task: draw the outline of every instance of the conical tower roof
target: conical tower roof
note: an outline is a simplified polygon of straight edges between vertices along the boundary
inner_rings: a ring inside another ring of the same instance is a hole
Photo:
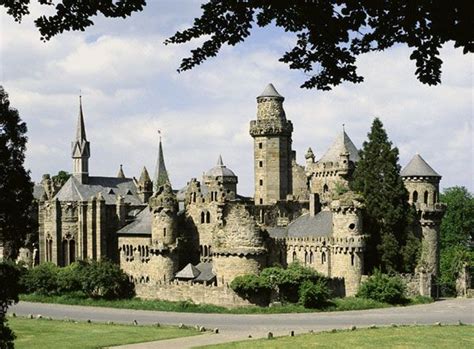
[[[82,140],[86,141],[86,135],[84,119],[82,105],[82,96],[79,97],[80,101],[79,111],[76,132],[76,141],[80,141]]]
[[[336,138],[331,146],[322,157],[318,162],[335,162],[339,161],[341,154],[345,153],[349,153],[349,160],[355,162],[359,161],[360,158],[357,149],[352,141],[346,133],[344,129]]]
[[[117,176],[117,178],[126,178],[123,171],[123,167],[121,163]]]
[[[151,182],[151,180],[148,172],[145,166],[144,166],[140,176],[139,181],[140,183]]]
[[[257,98],[262,97],[268,97],[285,98],[279,94],[271,82],[265,88],[263,91]]]
[[[409,177],[413,176],[418,177],[442,177],[418,154],[416,154],[400,173],[402,177]]]
[[[155,171],[153,183],[154,191],[158,191],[158,188],[163,185],[167,183],[171,186],[171,185],[165,164],[164,160],[162,144],[161,140],[161,136],[160,138],[159,143],[159,148],[157,161]]]

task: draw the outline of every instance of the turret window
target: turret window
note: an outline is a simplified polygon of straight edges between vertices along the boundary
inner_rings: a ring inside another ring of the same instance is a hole
[[[210,216],[210,212],[206,212],[206,223],[210,223],[210,218],[211,220]]]
[[[428,194],[429,196],[428,191],[425,191],[424,196],[424,203],[427,204],[428,204]]]
[[[263,167],[263,161],[259,161],[259,167]]]
[[[166,237],[166,232],[167,234],[166,228],[167,227],[163,228],[163,236]]]
[[[264,148],[263,147],[263,143],[259,142],[261,143],[258,143],[259,150],[260,149]]]
[[[203,212],[201,212],[201,222],[202,224],[205,223],[205,213]]]
[[[262,186],[263,186],[263,181],[261,178],[259,181],[259,185]]]
[[[413,203],[417,203],[418,199],[418,192],[416,191],[414,191],[412,195],[412,199]]]

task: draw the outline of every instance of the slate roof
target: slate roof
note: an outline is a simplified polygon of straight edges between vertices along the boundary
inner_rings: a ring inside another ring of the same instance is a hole
[[[175,274],[176,279],[177,278],[184,279],[194,279],[201,274],[201,271],[196,268],[195,266],[190,263],[188,263],[184,268]]]
[[[202,262],[195,266],[200,272],[200,273],[195,279],[195,281],[203,282],[207,282],[210,281],[215,278],[215,274],[212,271],[212,263],[210,262]]]
[[[217,165],[205,173],[205,176],[212,177],[236,177],[235,173],[231,170],[226,167],[223,163],[221,155],[220,154],[217,163]]]
[[[331,235],[333,231],[332,216],[332,211],[321,211],[314,216],[310,216],[309,213],[303,215],[299,217],[288,225],[288,237],[310,237],[327,236]]]
[[[150,210],[146,207],[136,216],[135,220],[122,228],[116,233],[119,235],[142,235],[146,234],[151,235],[152,223],[152,214]]]
[[[349,153],[349,160],[356,162],[360,159],[357,149],[352,141],[349,137],[344,130],[336,138],[334,142],[318,162],[338,162],[340,158],[340,154],[347,152]]]
[[[161,139],[160,137],[158,156],[156,165],[155,170],[153,182],[154,192],[158,191],[158,188],[166,183],[171,184],[165,164]]]
[[[441,177],[419,154],[415,154],[415,155],[400,173],[402,177],[408,177],[412,176],[421,177]]]
[[[256,98],[261,97],[274,97],[285,98],[279,94],[271,82],[265,87],[264,91]]]
[[[56,195],[54,198],[60,201],[86,201],[100,193],[101,193],[107,204],[115,204],[117,200],[117,195],[124,196],[124,203],[129,203],[133,205],[140,205],[142,203],[138,196],[136,187],[132,179],[128,178],[106,177],[97,177],[93,176],[89,177],[87,184],[82,184],[72,175]]]

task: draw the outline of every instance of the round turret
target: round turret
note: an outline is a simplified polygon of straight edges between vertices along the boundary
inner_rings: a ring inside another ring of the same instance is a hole
[[[178,203],[176,197],[168,183],[159,188],[157,192],[150,198],[150,209],[153,213],[152,230],[152,243],[163,247],[163,248],[169,245],[175,244],[177,235],[177,221]]]

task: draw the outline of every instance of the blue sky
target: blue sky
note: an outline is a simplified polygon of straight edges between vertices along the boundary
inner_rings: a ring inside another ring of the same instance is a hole
[[[97,18],[95,25],[84,32],[65,33],[46,43],[41,42],[32,21],[39,12],[37,5],[20,25],[0,11],[2,39],[0,43],[1,83],[10,95],[11,104],[18,109],[30,128],[26,164],[36,182],[45,173],[57,173],[60,169],[71,171],[70,143],[73,138],[78,109],[78,94],[81,89],[88,137],[91,143],[90,171],[92,175],[114,176],[122,163],[126,175],[138,177],[143,164],[153,172],[157,154],[158,129],[162,130],[166,162],[173,186],[180,189],[192,177],[201,178],[203,172],[214,166],[220,153],[225,164],[239,176],[239,193],[252,196],[253,183],[252,140],[248,133],[249,121],[256,116],[256,97],[270,81],[286,99],[284,104],[287,116],[294,123],[293,144],[299,163],[304,163],[304,153],[310,145],[317,158],[321,157],[345,123],[347,132],[357,146],[361,147],[375,115],[381,118],[392,142],[400,149],[400,165],[405,165],[416,152],[420,153],[436,171],[443,175],[441,186],[465,185],[473,192],[473,59],[449,44],[442,48],[443,69],[442,84],[434,87],[423,85],[414,77],[415,63],[409,60],[410,50],[400,45],[385,52],[366,54],[358,59],[359,72],[365,77],[365,82],[357,85],[346,83],[328,92],[298,88],[307,79],[303,73],[291,70],[277,59],[292,46],[293,36],[275,28],[254,29],[250,40],[235,47],[225,47],[218,56],[191,71],[178,74],[176,70],[182,58],[199,43],[163,46],[163,41],[177,30],[186,28],[200,12],[200,1],[150,1],[144,11],[124,20]]]

